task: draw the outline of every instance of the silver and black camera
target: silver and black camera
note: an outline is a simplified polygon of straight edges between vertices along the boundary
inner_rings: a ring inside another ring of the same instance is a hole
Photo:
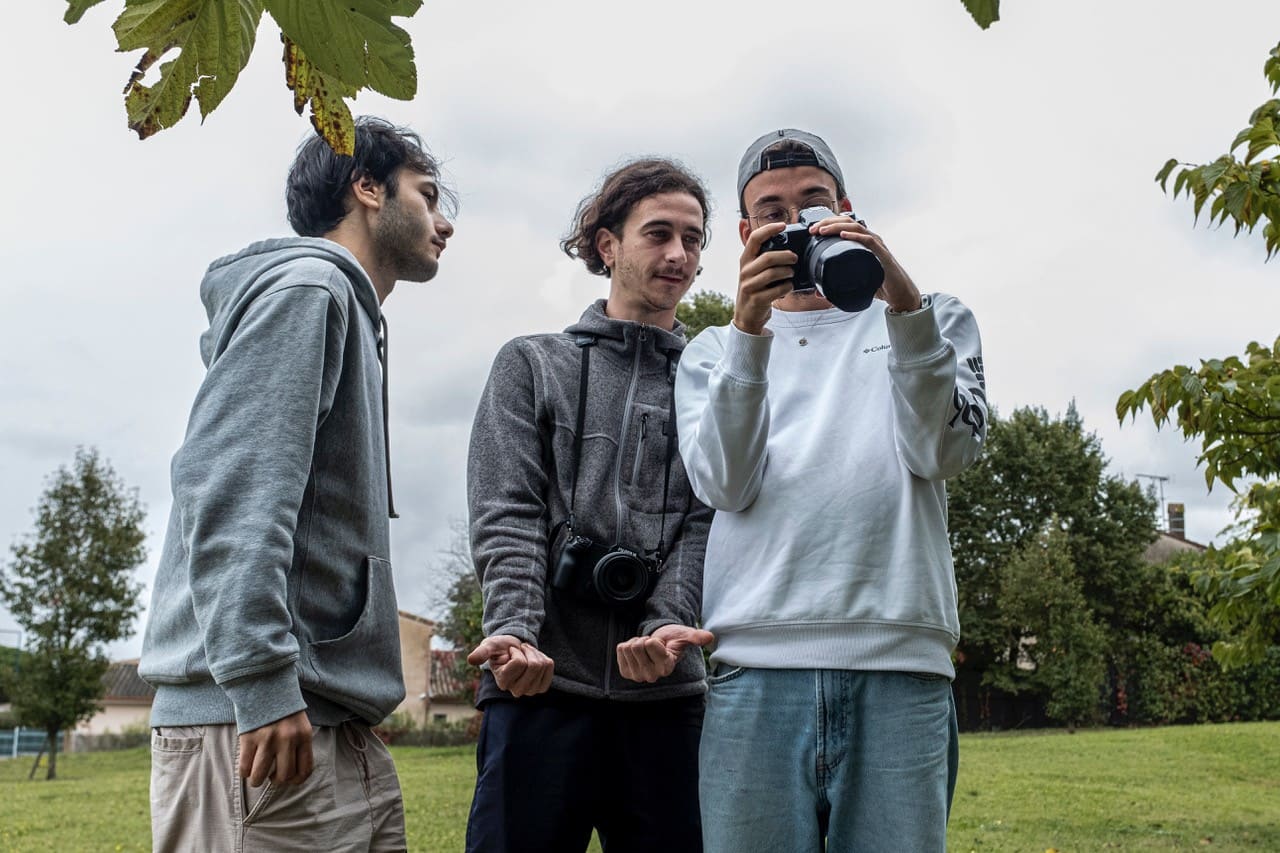
[[[791,250],[799,259],[794,267],[793,288],[796,292],[816,290],[836,307],[847,312],[863,311],[868,307],[884,280],[884,268],[872,252],[858,243],[835,236],[811,235],[809,227],[836,214],[821,205],[802,209],[798,215],[799,222],[787,225],[785,229],[764,243],[760,252]]]
[[[659,565],[656,559],[642,555],[619,545],[609,547],[601,545],[586,537],[574,533],[566,524],[561,524],[552,540],[550,586],[583,600],[618,608],[642,604],[652,592],[657,580]]]

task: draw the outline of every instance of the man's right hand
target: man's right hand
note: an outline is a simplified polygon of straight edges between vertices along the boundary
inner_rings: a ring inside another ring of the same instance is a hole
[[[239,736],[240,755],[237,770],[240,778],[246,778],[253,787],[261,786],[268,778],[277,785],[296,785],[306,781],[313,769],[312,737],[314,731],[304,710]]]
[[[548,691],[554,671],[554,661],[534,646],[510,635],[495,635],[485,639],[468,655],[467,662],[477,667],[487,662],[499,688],[517,697],[534,695]]]
[[[793,268],[799,259],[793,251],[782,250],[760,253],[762,243],[785,230],[786,224],[779,222],[765,225],[752,231],[746,240],[740,260],[740,275],[733,322],[740,331],[754,335],[761,335],[771,314],[773,301],[784,297],[792,291]]]

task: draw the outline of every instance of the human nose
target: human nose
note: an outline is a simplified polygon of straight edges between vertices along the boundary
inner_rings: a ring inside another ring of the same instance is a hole
[[[438,214],[436,224],[436,232],[446,239],[453,235],[455,230],[454,226],[447,217]]]
[[[667,260],[675,263],[682,264],[688,259],[689,253],[682,240],[678,238],[669,241],[666,248],[666,256]]]

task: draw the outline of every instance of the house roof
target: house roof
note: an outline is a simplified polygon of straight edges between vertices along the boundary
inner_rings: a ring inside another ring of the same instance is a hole
[[[432,662],[430,681],[430,694],[432,701],[448,701],[471,702],[474,694],[474,680],[460,678],[458,674],[460,652],[453,650],[431,650]]]
[[[436,624],[433,620],[399,609],[398,614],[401,619],[408,620],[430,626],[434,629]]]
[[[1157,538],[1148,547],[1144,553],[1144,558],[1148,563],[1158,564],[1166,562],[1179,552],[1189,551],[1204,552],[1207,546],[1163,532],[1159,532]]]
[[[138,659],[111,663],[102,679],[105,687],[104,701],[118,703],[151,704],[155,694],[155,689],[140,678],[138,674]]]

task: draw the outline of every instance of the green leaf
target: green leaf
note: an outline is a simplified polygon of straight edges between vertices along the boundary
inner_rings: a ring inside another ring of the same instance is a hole
[[[1155,180],[1160,184],[1162,191],[1167,192],[1166,183],[1168,178],[1172,171],[1177,165],[1179,161],[1175,158],[1170,158],[1156,175]]]
[[[86,11],[96,5],[100,4],[104,0],[67,0],[68,4],[68,8],[64,15],[64,22],[68,24],[74,24],[79,22]]]
[[[409,34],[391,22],[391,17],[412,15],[421,6],[421,0],[265,0],[267,9],[280,26],[285,36],[305,54],[310,65],[327,77],[355,90],[366,87],[400,100],[410,100],[416,93],[416,69]]]
[[[262,10],[261,0],[127,0],[126,7],[114,25],[119,51],[145,49],[124,90],[129,127],[144,139],[177,122],[185,113],[193,96],[199,101],[202,118],[208,116],[230,91],[252,52]],[[160,66],[160,79],[150,87],[140,82],[153,64],[176,49],[178,57]]]
[[[309,103],[311,110],[311,122],[317,133],[326,140],[336,153],[350,155],[354,153],[355,134],[354,121],[343,99],[355,97],[358,87],[348,85],[316,68],[301,49],[282,33],[287,86],[294,92],[294,107],[300,116]]]
[[[989,28],[991,24],[999,19],[999,0],[962,0],[966,8],[979,26],[983,29]]]

